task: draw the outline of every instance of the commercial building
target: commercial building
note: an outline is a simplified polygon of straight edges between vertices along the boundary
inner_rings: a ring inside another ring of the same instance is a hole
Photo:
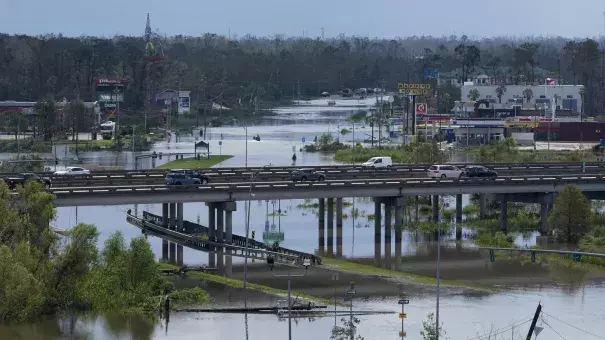
[[[556,112],[565,115],[580,115],[583,109],[581,93],[584,87],[581,85],[506,85],[502,88],[506,89],[498,99],[498,90],[499,86],[478,84],[471,82],[466,82],[461,88],[461,101],[471,101],[472,97],[471,93],[478,93],[477,101],[482,100],[489,103],[494,109],[511,109],[516,108],[520,110],[543,110],[547,112],[551,111],[553,105],[555,105]]]

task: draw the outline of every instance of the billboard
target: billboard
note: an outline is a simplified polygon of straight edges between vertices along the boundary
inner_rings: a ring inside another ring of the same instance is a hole
[[[417,83],[410,84],[406,83],[398,83],[397,87],[398,87],[400,93],[410,95],[427,95],[430,93],[431,85],[422,83],[423,84]]]
[[[128,81],[126,79],[116,78],[99,78],[95,80],[96,87],[109,87],[120,88],[125,87],[128,85]]]

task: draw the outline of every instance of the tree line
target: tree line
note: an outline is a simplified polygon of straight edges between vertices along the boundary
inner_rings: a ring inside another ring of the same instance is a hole
[[[4,181],[0,181],[0,274],[0,323],[19,322],[33,319],[46,315],[57,315],[61,313],[79,311],[154,313],[158,311],[160,298],[169,293],[175,304],[195,304],[209,302],[209,295],[199,288],[175,290],[172,284],[159,274],[159,266],[148,242],[143,236],[132,238],[128,243],[119,231],[108,238],[101,250],[97,246],[99,233],[94,225],[80,224],[70,229],[68,236],[60,237],[49,225],[56,215],[54,196],[44,191],[41,184],[31,181],[17,188],[18,196],[9,190]]]
[[[433,37],[413,37],[390,39],[340,36],[328,39],[292,38],[279,35],[268,37],[243,36],[230,38],[210,33],[195,37],[185,36],[164,37],[154,43],[167,60],[153,62],[144,60],[145,44],[143,37],[116,36],[112,38],[86,37],[0,35],[0,100],[24,100],[37,101],[50,98],[60,101],[64,98],[95,101],[95,79],[102,77],[119,77],[128,79],[129,85],[125,94],[125,110],[142,110],[156,92],[166,89],[192,90],[192,107],[200,107],[209,102],[253,110],[258,104],[314,96],[324,91],[335,92],[341,88],[384,87],[394,89],[398,82],[424,82],[425,69],[438,69],[442,78],[454,78],[461,81],[481,73],[489,75],[502,84],[523,84],[542,83],[544,77],[556,78],[560,84],[580,84],[585,86],[585,112],[605,112],[605,64],[604,41],[595,39],[573,40],[560,37],[548,38],[491,38],[473,40],[465,36]],[[450,107],[459,96],[459,90],[443,86],[438,93],[448,94],[438,104],[441,108]]]

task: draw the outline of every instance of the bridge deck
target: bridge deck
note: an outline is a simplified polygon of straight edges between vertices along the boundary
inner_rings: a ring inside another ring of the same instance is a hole
[[[232,241],[229,245],[223,240],[202,238],[198,235],[208,235],[208,227],[197,224],[187,221],[183,221],[183,226],[185,230],[194,230],[196,234],[179,231],[169,229],[162,226],[162,217],[145,211],[142,218],[129,214],[127,216],[127,222],[142,229],[143,232],[186,247],[197,250],[207,252],[217,252],[222,251],[224,255],[240,257],[245,257],[245,237],[237,235],[232,235]],[[302,264],[303,260],[306,258],[310,259],[312,265],[321,265],[321,258],[313,254],[306,253],[281,247],[274,249],[270,248],[264,243],[253,240],[248,240],[248,257],[265,261],[269,255],[277,262],[289,264],[294,262]]]

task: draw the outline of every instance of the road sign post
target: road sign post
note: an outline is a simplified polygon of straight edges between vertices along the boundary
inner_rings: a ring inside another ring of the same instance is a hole
[[[401,330],[399,334],[403,340],[406,335],[407,335],[404,329],[404,319],[408,316],[405,312],[404,307],[406,304],[409,304],[409,300],[405,298],[405,295],[401,295],[400,299],[398,300],[398,304],[402,305],[401,306],[401,314],[400,312],[399,317],[401,320]]]

